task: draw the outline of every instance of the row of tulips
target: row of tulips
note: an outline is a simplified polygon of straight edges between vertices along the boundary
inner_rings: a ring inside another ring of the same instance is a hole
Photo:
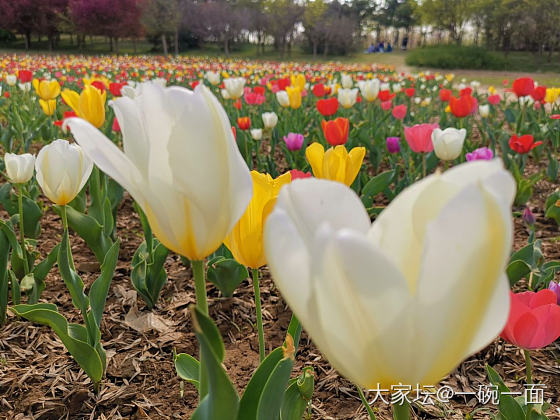
[[[115,221],[124,188],[135,201],[145,236],[131,263],[131,282],[151,309],[167,278],[163,265],[169,251],[178,253],[192,269],[197,304],[190,313],[200,348],[198,360],[188,353],[175,356],[178,375],[198,387],[200,403],[192,418],[205,419],[301,418],[310,407],[313,373],[306,369],[295,382],[290,379],[302,326],[332,365],[361,390],[401,384],[435,384],[466,358],[500,336],[525,350],[528,383],[532,383],[529,350],[540,349],[560,337],[560,310],[557,284],[553,281],[560,263],[535,258],[541,246],[533,237],[526,247],[510,256],[513,234],[511,205],[529,201],[534,183],[543,178],[557,180],[560,131],[555,113],[559,91],[536,86],[532,80],[518,79],[504,95],[477,85],[454,84],[452,75],[400,75],[385,69],[332,66],[264,65],[242,62],[154,62],[146,58],[114,59],[92,58],[96,73],[89,78],[78,58],[62,57],[58,64],[43,57],[4,57],[4,98],[0,104],[4,135],[0,136],[6,152],[3,166],[9,183],[0,200],[11,217],[0,224],[0,310],[6,310],[10,290],[12,312],[31,321],[50,325],[98,389],[106,366],[99,326],[120,246]],[[207,279],[227,297],[248,275],[247,266],[252,272],[261,363],[240,397],[223,367],[224,346],[207,309]],[[266,266],[293,313],[283,346],[267,354],[259,288],[259,268]],[[84,324],[68,324],[55,305],[39,301],[45,277],[55,261],[76,307],[82,314]],[[42,210],[37,185],[62,217],[63,241],[42,261],[35,265]],[[100,275],[86,295],[70,253],[69,228],[82,236],[101,264]],[[545,419],[546,406],[514,399],[505,393],[506,409]],[[529,157],[542,165],[548,159],[546,173],[524,176]],[[393,407],[397,418],[411,417],[406,400]],[[529,279],[529,290],[515,294],[509,289],[523,278]],[[506,387],[490,367],[489,379]],[[191,85],[169,87],[166,82]],[[41,147],[36,159],[29,153]],[[560,199],[549,207],[560,208]]]

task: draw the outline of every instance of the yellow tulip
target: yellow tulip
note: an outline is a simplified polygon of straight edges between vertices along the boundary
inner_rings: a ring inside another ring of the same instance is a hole
[[[298,109],[301,105],[302,99],[301,95],[301,91],[300,89],[296,87],[289,86],[285,88],[289,98],[289,106],[293,109]]]
[[[490,95],[494,95],[496,92],[496,90],[494,86],[489,86],[488,91],[488,92]]]
[[[93,82],[98,82],[102,83],[108,90],[110,84],[110,80],[108,78],[104,77],[98,77],[94,76],[90,78],[83,78],[84,87],[85,86],[90,86]]]
[[[558,99],[560,95],[560,88],[547,88],[546,91],[545,102],[548,103],[555,103]]]
[[[47,100],[39,99],[39,103],[44,113],[48,116],[52,116],[54,113],[56,109],[56,100],[52,99],[51,100]]]
[[[59,84],[57,80],[47,81],[49,80],[43,80],[33,79],[33,86],[37,94],[42,100],[46,101],[55,99],[59,95],[61,90]]]
[[[306,80],[304,75],[302,74],[298,74],[296,75],[292,74],[290,78],[291,82],[291,86],[297,88],[301,91],[305,90],[305,86]]]
[[[77,116],[86,120],[97,128],[101,127],[105,120],[105,112],[106,92],[98,89],[90,85],[84,87],[83,91],[79,94],[66,88],[62,93],[62,97],[67,104],[76,112]]]
[[[267,217],[274,206],[281,187],[291,182],[291,174],[288,172],[274,179],[268,174],[262,174],[256,171],[251,171],[253,183],[253,196],[244,214],[224,241],[224,243],[232,253],[235,259],[242,264],[253,269],[258,268],[266,264],[263,243],[263,227]]]
[[[364,147],[355,147],[349,153],[343,144],[330,148],[325,152],[324,147],[319,143],[315,142],[306,148],[306,157],[311,166],[314,176],[318,178],[322,178],[340,182],[348,186],[352,184],[358,174],[365,156],[366,151]]]

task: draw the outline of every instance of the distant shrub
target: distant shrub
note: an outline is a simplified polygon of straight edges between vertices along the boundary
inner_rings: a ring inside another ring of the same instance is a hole
[[[0,29],[0,42],[10,42],[15,40],[16,39],[15,35],[11,32],[3,29]]]
[[[411,50],[406,57],[406,64],[413,66],[446,69],[460,69],[458,68],[472,69],[502,70],[506,68],[506,61],[497,55],[481,47],[445,45],[446,46],[438,46],[418,48]]]

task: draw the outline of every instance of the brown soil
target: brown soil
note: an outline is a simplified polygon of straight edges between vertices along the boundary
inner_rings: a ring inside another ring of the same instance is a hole
[[[132,255],[142,239],[141,227],[132,207],[132,201],[127,195],[118,212],[118,234],[122,241],[119,261],[109,294],[102,323],[102,341],[108,356],[107,374],[99,395],[94,395],[90,381],[68,354],[60,341],[48,327],[34,325],[10,315],[6,326],[0,328],[0,419],[170,419],[189,418],[197,404],[197,393],[191,385],[181,383],[174,370],[173,351],[197,355],[197,342],[192,330],[188,306],[195,301],[191,270],[185,269],[176,255],[169,255],[166,265],[169,278],[151,320],[152,329],[140,333],[131,327],[130,319],[148,313],[141,299],[137,298],[129,279]],[[251,282],[247,280],[236,291],[232,299],[221,298],[214,286],[208,285],[210,314],[217,324],[224,339],[227,351],[225,366],[236,387],[242,392],[258,362],[258,342],[255,330],[254,306]],[[313,366],[315,373],[316,386],[312,402],[312,419],[368,419],[354,386],[338,375],[314,346],[304,332],[293,375],[298,374],[304,366]],[[487,363],[494,367],[514,390],[521,391],[524,378],[524,360],[518,349],[498,339],[483,351],[464,362],[439,385],[450,385],[456,391],[477,391],[479,385],[489,385],[484,368]],[[268,350],[282,344],[291,313],[272,283],[268,271],[264,269],[261,289],[265,322],[265,331]],[[560,346],[557,342],[545,349],[533,352],[535,379],[546,384],[545,399],[553,405],[548,414],[552,418],[559,418],[560,364]],[[441,418],[460,419],[477,409],[474,418],[489,418],[488,410],[496,411],[490,404],[482,408],[473,397],[455,397],[450,403],[427,406],[416,405],[415,412],[418,418]],[[557,225],[543,218],[543,202],[554,186],[544,181],[537,185],[531,208],[537,217],[537,236],[543,240],[543,251],[548,259],[560,259]],[[81,322],[55,266],[46,279],[47,286],[41,301],[55,303],[69,320]],[[96,259],[81,239],[74,235],[71,239],[76,266],[88,288],[97,275]],[[49,209],[45,215],[39,248],[44,256],[60,239],[61,227],[60,218]],[[515,247],[519,248],[527,243],[527,232],[519,216],[515,222]],[[390,419],[391,415],[388,405],[376,403],[375,408],[379,419]]]

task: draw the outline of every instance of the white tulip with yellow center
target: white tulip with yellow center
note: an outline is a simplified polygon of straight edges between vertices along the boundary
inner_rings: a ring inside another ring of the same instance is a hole
[[[246,81],[242,76],[238,78],[229,78],[224,80],[224,85],[230,99],[236,100],[242,97],[244,92],[244,88]]]
[[[341,374],[363,388],[389,387],[396,384],[433,385],[457,366],[462,360],[486,346],[501,332],[507,320],[509,309],[509,284],[505,271],[512,243],[511,205],[515,194],[515,181],[499,160],[468,162],[442,173],[431,175],[406,189],[394,199],[372,224],[365,208],[355,192],[341,183],[318,179],[296,180],[282,189],[274,209],[267,220],[264,235],[266,256],[274,282],[318,348]]]
[[[112,103],[122,131],[124,152],[87,121],[76,118],[68,119],[66,123],[77,141],[98,167],[127,189],[144,211],[156,237],[169,249],[192,260],[201,260],[216,250],[244,212],[252,197],[252,181],[249,170],[237,147],[228,117],[222,106],[208,88],[201,84],[196,87],[194,92],[181,87],[165,87],[148,82],[143,84],[140,94],[131,99],[127,97],[118,98]]]
[[[349,89],[343,88],[342,88],[338,90],[338,100],[341,105],[345,108],[350,108],[355,104],[357,100],[358,88]]]
[[[433,131],[431,136],[435,154],[440,159],[446,161],[454,160],[459,157],[462,151],[467,132],[465,128],[458,129],[450,127],[443,130],[437,128]]]
[[[358,86],[360,90],[362,95],[366,101],[370,102],[374,101],[377,97],[380,89],[380,82],[377,78],[365,81],[359,81]]]
[[[36,179],[44,193],[52,202],[58,205],[65,205],[71,202],[78,194],[82,189],[88,180],[93,168],[93,163],[84,152],[82,148],[75,143],[70,144],[67,140],[59,139],[47,145],[42,147],[37,156],[35,161]]]

